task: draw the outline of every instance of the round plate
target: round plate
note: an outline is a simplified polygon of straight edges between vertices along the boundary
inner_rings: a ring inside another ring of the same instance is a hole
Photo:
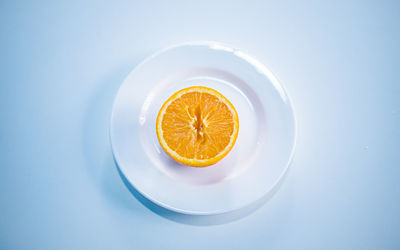
[[[283,176],[288,167],[293,154],[295,142],[295,122],[293,109],[285,91],[275,76],[263,65],[245,53],[232,47],[213,42],[197,42],[183,44],[167,48],[146,59],[131,72],[121,86],[115,100],[111,120],[111,139],[114,156],[122,173],[131,184],[144,196],[158,205],[181,213],[192,214],[216,214],[232,211],[250,204],[268,194]],[[238,113],[240,125],[238,138],[232,151],[218,163],[209,167],[199,168],[178,164],[165,153],[159,144],[156,134],[156,117],[163,103],[175,92],[188,86],[205,86],[217,90],[231,101]]]

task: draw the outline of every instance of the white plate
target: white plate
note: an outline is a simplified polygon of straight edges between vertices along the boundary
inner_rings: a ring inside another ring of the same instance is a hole
[[[165,49],[148,58],[133,70],[122,84],[114,102],[110,131],[113,153],[121,171],[132,185],[144,196],[158,205],[181,213],[192,214],[216,214],[232,211],[250,204],[268,194],[279,181],[287,169],[291,160],[295,143],[295,123],[294,114],[290,101],[281,84],[267,68],[254,59],[238,49],[212,42],[198,42],[182,44]],[[216,164],[205,168],[196,168],[178,164],[165,153],[158,142],[155,129],[156,116],[163,103],[175,92],[185,87],[201,85],[216,89],[231,101],[238,113],[240,125],[238,138],[233,149],[226,157]]]

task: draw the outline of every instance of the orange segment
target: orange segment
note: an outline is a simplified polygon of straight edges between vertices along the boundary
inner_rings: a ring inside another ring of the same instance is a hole
[[[193,166],[206,166],[214,164],[223,158],[232,148],[237,138],[239,126],[239,122],[237,113],[235,109],[228,99],[215,90],[205,87],[196,86],[183,89],[177,92],[166,101],[161,108],[157,117],[156,127],[158,139],[162,147],[172,158],[181,163]]]

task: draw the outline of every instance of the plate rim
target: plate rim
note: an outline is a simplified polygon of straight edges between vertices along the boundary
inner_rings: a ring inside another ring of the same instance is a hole
[[[260,61],[244,50],[230,44],[209,40],[200,40],[196,41],[192,41],[177,43],[163,48],[149,55],[134,67],[126,76],[119,86],[118,90],[114,96],[110,118],[109,127],[109,137],[113,158],[120,173],[124,175],[125,178],[134,189],[141,195],[153,203],[161,207],[177,213],[189,215],[217,215],[237,211],[253,204],[265,197],[277,188],[278,185],[285,179],[284,177],[287,173],[293,161],[297,144],[298,136],[297,115],[290,95],[287,91],[284,83],[270,67]],[[129,77],[142,67],[145,64],[163,53],[173,49],[187,46],[216,46],[219,48],[223,48],[235,51],[239,51],[247,57],[241,59],[246,61],[253,66],[262,65],[269,73],[268,77],[272,77],[276,79],[277,82],[286,96],[290,108],[292,112],[293,122],[293,140],[289,157],[282,172],[277,179],[265,193],[256,199],[249,203],[232,209],[223,209],[207,212],[201,211],[187,210],[174,207],[151,197],[148,193],[144,193],[139,189],[127,178],[125,173],[120,166],[120,161],[116,152],[112,137],[113,126],[113,122],[115,114],[115,110],[117,99],[122,87]]]

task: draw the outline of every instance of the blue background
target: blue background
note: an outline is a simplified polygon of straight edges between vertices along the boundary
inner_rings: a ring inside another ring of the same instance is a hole
[[[400,1],[162,1],[2,1],[0,5],[0,157],[0,249],[400,249],[400,166],[399,162],[400,122]],[[284,183],[273,198],[249,212],[222,217],[194,218],[171,213],[152,205],[123,182],[113,161],[108,135],[108,130],[112,101],[124,77],[145,57],[162,48],[177,43],[194,40],[213,40],[235,45],[257,58],[273,70],[283,81],[293,101],[298,121],[298,142],[294,161]]]

